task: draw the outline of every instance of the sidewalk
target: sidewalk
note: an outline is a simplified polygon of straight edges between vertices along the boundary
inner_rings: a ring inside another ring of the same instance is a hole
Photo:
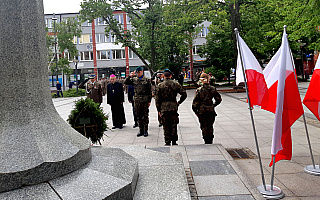
[[[126,100],[124,104],[127,122],[124,128],[105,132],[109,137],[104,137],[103,146],[138,145],[155,150],[170,153],[181,153],[189,183],[191,195],[196,199],[204,200],[215,199],[223,200],[228,199],[263,199],[255,187],[262,184],[258,159],[243,159],[233,160],[225,150],[231,148],[247,148],[257,155],[252,129],[250,116],[246,102],[246,93],[222,93],[222,102],[217,108],[217,118],[214,126],[215,132],[214,145],[204,145],[197,118],[191,110],[191,106],[195,90],[188,90],[188,99],[179,107],[180,121],[178,128],[179,141],[178,146],[164,147],[163,129],[158,127],[156,107],[153,99],[150,109],[149,137],[136,137],[138,129],[132,129],[133,123],[131,106]],[[320,199],[320,177],[309,175],[303,171],[304,167],[311,164],[311,160],[303,122],[297,121],[292,127],[293,156],[292,160],[278,162],[275,169],[275,185],[281,188],[285,195],[285,199],[292,200],[300,199],[305,200],[311,200]],[[271,158],[270,153],[274,114],[255,108],[253,112],[254,116],[264,171],[267,184],[270,184],[271,170],[268,166]],[[316,164],[319,164],[320,146],[320,129],[315,126],[308,125],[309,132]],[[67,119],[75,98],[61,98],[52,100],[63,119]],[[104,101],[102,105],[105,112],[110,114],[110,107]],[[306,84],[300,86],[302,97],[305,92]],[[112,127],[111,118],[107,124]]]

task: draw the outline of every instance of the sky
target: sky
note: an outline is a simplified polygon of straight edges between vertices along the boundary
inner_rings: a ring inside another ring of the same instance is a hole
[[[43,0],[44,8],[44,12],[45,14],[60,13],[76,13],[80,11],[81,7],[80,6],[80,2],[81,4],[82,0]]]

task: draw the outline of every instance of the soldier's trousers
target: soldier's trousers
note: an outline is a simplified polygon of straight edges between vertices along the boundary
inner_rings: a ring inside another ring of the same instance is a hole
[[[149,117],[149,103],[144,101],[145,102],[141,102],[137,100],[135,100],[134,103],[134,107],[136,114],[140,131],[148,131]]]
[[[200,124],[200,127],[202,131],[202,135],[204,140],[206,144],[212,144],[213,138],[214,138],[213,131],[213,126],[215,119],[215,115],[212,113],[202,113],[204,114],[199,114],[198,116]]]
[[[177,129],[177,125],[179,122],[178,113],[176,112],[164,112],[162,115],[162,123],[163,125],[165,142],[177,141],[178,140]]]

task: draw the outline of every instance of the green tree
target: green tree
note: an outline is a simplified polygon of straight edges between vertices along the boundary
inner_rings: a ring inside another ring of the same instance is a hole
[[[242,35],[247,43],[253,50],[256,56],[260,59],[270,59],[271,57],[279,47],[281,43],[281,39],[283,31],[283,26],[287,24],[287,33],[291,48],[295,56],[300,53],[300,45],[299,40],[306,44],[306,50],[310,53],[315,50],[319,50],[320,44],[320,38],[318,26],[320,25],[319,12],[319,0],[270,0],[272,1],[264,0],[257,0],[250,4],[242,5],[240,10],[241,16]]]
[[[158,36],[162,29],[162,8],[160,0],[145,0],[140,2],[132,0],[120,0],[111,2],[107,0],[87,0],[81,3],[82,10],[80,12],[84,20],[92,21],[93,19],[100,18],[106,22],[107,26],[105,32],[108,33],[110,32],[116,36],[117,43],[121,43],[126,46],[136,54],[152,74],[156,64],[157,54],[156,50],[159,38]],[[120,8],[128,14],[131,25],[135,28],[132,30],[125,30],[119,22],[114,18],[113,11]],[[140,8],[146,4],[147,8],[141,10]]]
[[[198,1],[177,1],[168,2],[164,5],[161,0],[145,0],[141,1],[129,0],[121,0],[110,2],[106,0],[87,0],[82,3],[82,9],[81,13],[85,20],[91,20],[95,18],[102,18],[107,25],[106,33],[110,32],[117,36],[117,42],[129,47],[141,60],[148,69],[153,73],[154,70],[161,68],[169,68],[176,72],[180,69],[183,63],[186,59],[187,51],[188,47],[184,41],[192,41],[192,35],[188,33],[194,33],[199,20],[194,20],[200,18],[199,11],[193,8],[199,8]],[[129,16],[131,25],[134,28],[130,30],[124,30],[122,26],[113,18],[113,10],[119,10],[120,7]],[[184,9],[187,8],[189,12]]]
[[[188,58],[189,51],[192,49],[194,40],[199,32],[202,28],[201,24],[205,19],[205,12],[204,12],[208,5],[208,2],[204,0],[180,0],[176,1],[172,0],[169,0],[165,6],[164,19],[168,30],[169,28],[167,39],[167,47],[170,53],[171,57],[169,57],[168,62],[165,66],[167,66],[174,71],[176,70],[176,74],[180,70],[182,65]]]
[[[49,67],[53,74],[57,74],[62,72],[65,74],[70,74],[72,70],[70,69],[68,58],[64,58],[64,52],[68,50],[68,52],[72,58],[78,55],[78,51],[75,44],[73,43],[74,37],[80,37],[82,32],[81,27],[81,23],[76,17],[71,17],[61,22],[56,24],[56,30],[51,29],[56,32],[47,33],[46,40],[48,53]],[[55,38],[54,38],[56,33],[57,41],[56,45],[58,50],[63,56],[56,62],[54,62],[55,58],[54,50]]]

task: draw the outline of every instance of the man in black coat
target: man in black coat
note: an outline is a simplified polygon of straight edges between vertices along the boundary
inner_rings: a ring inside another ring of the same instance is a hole
[[[138,126],[138,121],[136,113],[134,107],[134,98],[133,100],[134,94],[134,86],[132,85],[128,85],[128,100],[132,105],[133,114],[134,118],[134,123],[133,128],[139,127]]]
[[[57,96],[60,97],[59,92],[63,98],[63,95],[61,85],[58,80],[56,84],[57,92]]]
[[[107,86],[107,102],[111,107],[113,125],[112,129],[118,128],[121,129],[123,128],[123,124],[127,123],[126,122],[123,104],[124,100],[124,94],[123,87],[122,83],[116,82],[116,78],[115,75],[111,75],[110,78],[110,82]]]

